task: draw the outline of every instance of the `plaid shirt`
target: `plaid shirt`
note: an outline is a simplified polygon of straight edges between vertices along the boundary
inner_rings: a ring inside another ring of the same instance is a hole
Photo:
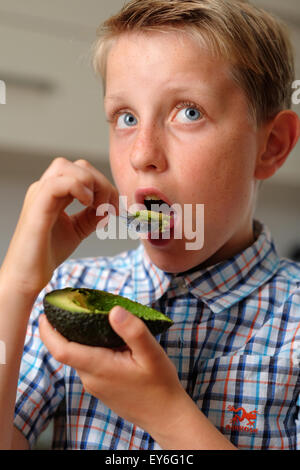
[[[267,228],[257,223],[258,237],[253,245],[231,259],[211,267],[180,275],[174,275],[163,272],[152,263],[142,246],[116,256],[67,261],[57,269],[51,282],[38,298],[30,319],[20,372],[15,412],[15,424],[27,438],[31,446],[52,417],[55,416],[54,449],[161,449],[148,433],[118,416],[100,401],[85,391],[75,370],[54,360],[41,342],[38,327],[38,317],[43,310],[41,301],[46,291],[67,286],[95,288],[122,295],[160,310],[173,319],[174,325],[159,338],[160,343],[176,366],[183,387],[213,424],[235,445],[241,449],[300,449],[299,395],[300,387],[300,265],[285,259],[279,259]]]

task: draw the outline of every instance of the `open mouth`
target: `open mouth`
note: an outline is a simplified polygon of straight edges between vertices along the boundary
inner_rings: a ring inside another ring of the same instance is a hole
[[[137,218],[142,224],[141,232],[148,233],[148,239],[154,239],[168,238],[168,233],[172,232],[172,229],[174,225],[174,218],[175,214],[170,202],[164,194],[154,188],[144,188],[137,191],[135,195],[135,200],[140,206],[137,213],[140,216]]]
[[[163,200],[157,198],[153,198],[153,196],[146,196],[143,202],[147,210],[164,214],[166,214],[170,215],[171,213],[171,208],[169,204]]]
[[[145,234],[149,237],[164,234],[169,231],[174,224],[173,222],[173,218],[170,214],[170,206],[163,201],[156,197],[144,197],[140,193],[136,199],[138,207],[133,208],[133,206],[129,212],[130,216],[127,223],[130,230],[132,230],[141,234]]]
[[[171,238],[170,233],[174,225],[174,210],[172,213],[171,206],[164,200],[156,197],[150,196],[146,196],[144,199],[144,204],[147,210],[146,211],[149,223],[148,238],[150,240],[159,240]]]

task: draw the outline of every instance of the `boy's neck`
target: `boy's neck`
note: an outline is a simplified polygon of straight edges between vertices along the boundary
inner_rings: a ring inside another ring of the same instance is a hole
[[[183,272],[175,273],[176,276],[184,276],[200,270],[206,269],[219,263],[228,260],[241,253],[253,244],[257,239],[260,233],[259,227],[253,220],[253,228],[247,237],[238,244],[230,245],[227,247],[222,247],[215,253],[213,255],[203,262]]]

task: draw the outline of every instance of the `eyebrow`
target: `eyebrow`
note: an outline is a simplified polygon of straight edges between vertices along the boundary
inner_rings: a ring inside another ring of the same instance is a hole
[[[104,102],[109,101],[118,101],[123,99],[123,96],[118,94],[116,94],[114,95],[105,96],[104,98]]]
[[[192,92],[197,94],[198,93],[202,93],[204,89],[208,88],[205,86],[201,86],[198,82],[197,87],[193,88],[190,87],[188,88],[184,86],[168,86],[165,91],[169,91],[173,93],[175,92],[190,93]],[[123,94],[111,94],[113,95],[108,95],[104,97],[104,102],[111,101],[118,101],[123,100],[125,95],[127,94],[121,95]]]

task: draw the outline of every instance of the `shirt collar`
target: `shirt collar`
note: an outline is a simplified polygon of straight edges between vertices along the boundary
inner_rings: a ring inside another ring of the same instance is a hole
[[[152,303],[159,299],[168,289],[173,279],[182,281],[190,293],[200,298],[215,314],[229,308],[255,291],[274,275],[279,268],[280,260],[275,248],[271,235],[267,227],[255,220],[254,229],[256,239],[254,243],[245,250],[230,259],[204,269],[200,269],[190,273],[175,275],[162,271],[151,261],[142,244],[138,248],[136,261],[133,274],[137,288],[137,297],[141,299],[148,290],[148,300]]]
[[[160,299],[169,288],[173,275],[165,272],[160,269],[152,262],[143,245],[141,243],[138,248],[132,252],[134,255],[134,261],[132,267],[132,277],[135,293],[134,291],[134,296],[137,301],[143,304],[150,304]]]

